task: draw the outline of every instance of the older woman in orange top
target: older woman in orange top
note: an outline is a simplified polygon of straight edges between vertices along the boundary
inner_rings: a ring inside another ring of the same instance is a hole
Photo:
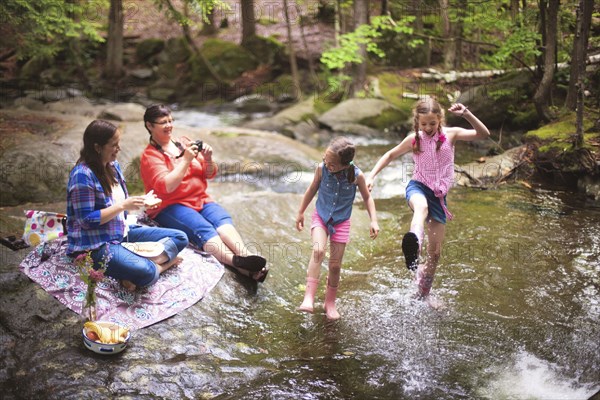
[[[159,207],[148,211],[149,216],[162,226],[178,229],[186,233],[190,241],[206,252],[216,257],[219,261],[260,282],[264,281],[268,272],[265,258],[250,253],[240,235],[234,226],[231,216],[207,194],[208,181],[217,175],[217,166],[212,159],[213,151],[210,145],[200,142],[193,142],[186,137],[178,138],[173,137],[173,120],[169,108],[163,105],[152,105],[146,109],[144,120],[145,126],[150,134],[150,140],[141,157],[141,175],[146,191],[154,190],[157,197],[163,200]]]

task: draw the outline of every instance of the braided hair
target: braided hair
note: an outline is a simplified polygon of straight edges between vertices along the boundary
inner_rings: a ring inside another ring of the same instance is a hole
[[[413,153],[420,153],[421,151],[420,143],[421,139],[419,132],[419,117],[426,114],[433,113],[437,115],[440,121],[438,128],[438,133],[441,134],[441,127],[445,122],[444,111],[438,101],[431,97],[427,97],[418,101],[413,110],[413,122],[415,134],[415,139],[413,142]],[[436,144],[436,151],[440,149],[442,142],[438,140]]]
[[[345,167],[347,171],[347,178],[349,183],[354,183],[356,179],[355,169],[354,166],[353,161],[355,154],[355,145],[348,138],[340,136],[333,139],[328,146],[328,150],[335,154],[339,157],[341,165]]]

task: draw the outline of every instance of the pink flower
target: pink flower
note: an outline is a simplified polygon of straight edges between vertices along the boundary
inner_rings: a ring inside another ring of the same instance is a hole
[[[438,138],[438,142],[443,143],[446,141],[446,136],[442,133],[441,133]]]
[[[87,253],[81,253],[74,260],[76,264],[78,264],[83,263],[87,256]]]
[[[100,270],[91,270],[89,273],[90,280],[94,282],[99,282],[103,280],[105,276],[104,277],[104,272]]]

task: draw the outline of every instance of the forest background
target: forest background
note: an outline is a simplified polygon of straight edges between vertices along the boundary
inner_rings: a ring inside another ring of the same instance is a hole
[[[118,101],[160,101],[194,106],[229,101],[252,94],[266,95],[271,101],[293,102],[313,97],[315,109],[322,113],[345,99],[383,97],[405,112],[414,104],[414,96],[433,95],[445,103],[459,100],[459,95],[467,86],[490,85],[498,75],[511,76],[506,85],[487,90],[485,108],[499,106],[499,112],[506,114],[501,124],[527,130],[550,126],[531,136],[547,154],[542,157],[553,166],[559,157],[567,166],[592,175],[598,175],[600,71],[597,67],[600,44],[600,14],[594,0],[565,1],[553,0],[501,0],[481,1],[459,0],[304,1],[202,0],[7,0],[0,5],[1,27],[0,67],[2,71],[2,103],[8,103],[27,93],[65,87],[93,98],[108,98]],[[388,120],[377,127],[393,126]]]

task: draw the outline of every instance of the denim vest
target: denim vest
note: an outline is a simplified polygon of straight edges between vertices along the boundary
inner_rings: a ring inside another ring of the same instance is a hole
[[[348,182],[346,171],[334,175],[322,164],[322,173],[316,205],[317,212],[327,227],[330,234],[335,233],[334,226],[349,219],[352,212],[352,207],[356,193],[357,184]],[[361,172],[359,168],[354,165],[356,178]]]

